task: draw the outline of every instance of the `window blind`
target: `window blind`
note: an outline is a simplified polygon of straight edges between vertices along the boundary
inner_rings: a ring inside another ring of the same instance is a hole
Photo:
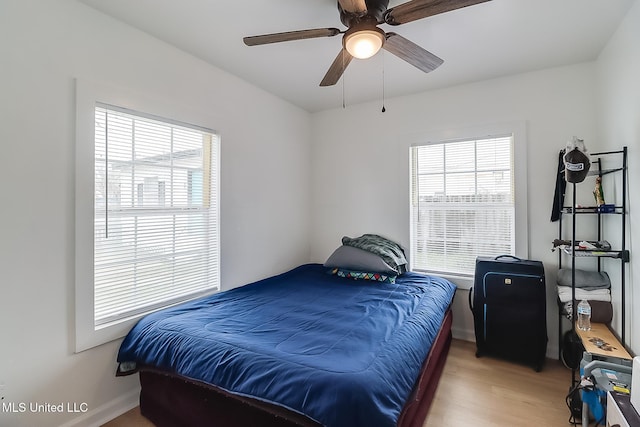
[[[509,135],[489,138],[440,142],[411,147],[411,243],[412,265],[414,270],[466,276],[473,276],[476,256],[493,256],[515,253],[514,225],[515,221],[513,158],[513,137]]]
[[[94,269],[94,319],[96,328],[188,299],[219,288],[219,274],[217,169],[218,137],[211,131],[99,103],[95,109]]]

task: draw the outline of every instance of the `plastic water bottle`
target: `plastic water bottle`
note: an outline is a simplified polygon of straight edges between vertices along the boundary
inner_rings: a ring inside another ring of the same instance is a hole
[[[577,307],[578,327],[580,330],[587,331],[591,329],[591,307],[587,300],[582,299]]]

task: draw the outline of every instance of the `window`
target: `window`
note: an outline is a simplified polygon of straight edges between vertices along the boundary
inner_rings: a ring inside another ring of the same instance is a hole
[[[215,183],[213,179],[211,155],[215,137],[212,133],[166,122],[106,105],[96,106],[95,160],[94,299],[94,326],[98,327],[159,308],[217,288],[218,280],[217,219],[212,205],[211,190]]]
[[[474,138],[469,138],[414,144],[411,148],[410,159],[411,181],[411,257],[412,269],[447,276],[472,278],[475,270],[475,260],[477,256],[495,256],[505,254],[526,256],[526,246],[516,246],[516,228],[515,165],[514,134]],[[526,242],[526,228],[519,233]]]
[[[210,130],[94,101],[91,144],[79,144],[77,152],[77,187],[76,214],[78,218],[76,249],[76,350],[80,351],[123,336],[140,317],[155,310],[209,293],[219,289],[218,152],[218,136]],[[87,177],[90,170],[92,186],[84,186],[81,180]],[[86,221],[88,212],[93,217]]]

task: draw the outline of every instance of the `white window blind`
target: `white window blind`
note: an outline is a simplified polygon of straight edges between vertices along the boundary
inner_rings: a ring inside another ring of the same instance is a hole
[[[95,109],[94,270],[94,319],[96,328],[210,292],[219,288],[219,274],[217,168],[218,137],[211,131],[98,103]]]
[[[507,136],[440,142],[411,147],[411,247],[412,269],[420,271],[473,277],[476,256],[495,256],[503,254],[515,254],[515,225],[513,136]]]

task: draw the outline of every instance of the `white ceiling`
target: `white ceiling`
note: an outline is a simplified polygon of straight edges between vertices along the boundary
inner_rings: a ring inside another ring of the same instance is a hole
[[[352,104],[381,99],[384,90],[386,98],[475,81],[546,68],[595,60],[635,0],[495,0],[395,27],[380,25],[383,30],[396,32],[445,60],[444,65],[427,75],[385,51],[368,60],[353,60],[342,78],[334,87],[319,87],[319,83],[341,48],[341,36],[304,40],[252,47],[244,46],[243,36],[315,28],[334,27],[342,29],[335,0],[122,0],[79,0],[86,4],[133,26],[311,112]],[[400,4],[405,0],[390,0],[389,8]]]

